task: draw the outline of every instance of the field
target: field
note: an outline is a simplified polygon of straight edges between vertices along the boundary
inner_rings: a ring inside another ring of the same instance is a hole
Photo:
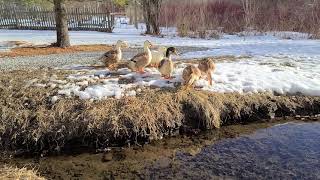
[[[0,71],[0,112],[1,116],[0,127],[0,149],[12,155],[37,154],[43,156],[72,151],[81,147],[89,151],[130,144],[138,146],[147,142],[158,140],[179,134],[197,134],[201,131],[210,130],[234,124],[247,124],[253,122],[277,121],[283,118],[296,117],[300,119],[318,119],[320,112],[320,47],[319,40],[312,40],[307,34],[291,32],[269,32],[265,33],[247,32],[231,35],[225,34],[219,39],[199,39],[178,37],[175,28],[163,29],[164,37],[157,37],[141,35],[142,29],[137,30],[129,26],[123,28],[117,28],[113,34],[94,32],[71,32],[72,47],[68,49],[45,47],[54,41],[54,31],[34,31],[0,30]],[[175,69],[172,80],[164,80],[155,68],[148,67],[145,74],[138,74],[129,70],[126,66],[127,60],[141,50],[141,45],[147,39],[159,46],[176,46],[180,52],[179,56],[174,57]],[[182,82],[181,73],[188,64],[197,64],[199,59],[212,56],[218,69],[213,73],[214,85],[210,86],[205,79],[199,80],[194,89],[185,90],[181,87]],[[131,47],[124,50],[124,59],[115,70],[105,69],[98,60],[102,53],[108,50],[119,39],[127,41]],[[32,43],[34,47],[24,47],[8,46],[10,41],[25,41]]]

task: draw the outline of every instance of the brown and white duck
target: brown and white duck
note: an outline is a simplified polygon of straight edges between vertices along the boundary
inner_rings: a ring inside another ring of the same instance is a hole
[[[151,42],[147,40],[147,41],[144,42],[144,52],[142,53],[140,53],[135,56],[128,62],[128,66],[131,70],[141,72],[139,73],[144,73],[144,68],[150,64],[152,58],[152,54],[150,48],[153,46]]]
[[[199,68],[193,65],[188,65],[183,71],[182,76],[183,80],[183,84],[184,84],[186,88],[193,87],[195,82],[201,78],[201,72]]]
[[[120,40],[116,43],[115,49],[109,51],[104,54],[103,55],[100,59],[105,65],[108,68],[113,68],[121,59],[122,61],[122,54],[121,47],[126,48],[128,47],[128,43]]]
[[[163,77],[166,79],[171,79],[171,76],[174,69],[174,64],[171,57],[173,55],[171,54],[178,55],[177,52],[176,48],[172,47],[169,47],[166,52],[166,57],[160,61],[158,69],[162,76]]]
[[[216,67],[214,62],[211,58],[208,58],[201,60],[199,63],[198,67],[202,74],[202,76],[207,76],[208,81],[211,86],[213,84],[212,79],[212,74],[215,70]]]

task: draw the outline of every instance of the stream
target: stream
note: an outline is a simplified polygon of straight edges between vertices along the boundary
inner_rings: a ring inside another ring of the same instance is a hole
[[[171,138],[167,138],[161,141],[156,141],[142,146],[120,147],[114,147],[106,150],[102,153],[82,153],[66,154],[57,156],[33,158],[9,158],[2,161],[9,164],[37,169],[41,175],[51,179],[320,179],[320,123],[315,121],[310,122],[294,121],[283,121],[279,122],[273,122],[257,123],[246,125],[235,125],[223,127],[221,129],[199,134],[195,136],[179,136]]]

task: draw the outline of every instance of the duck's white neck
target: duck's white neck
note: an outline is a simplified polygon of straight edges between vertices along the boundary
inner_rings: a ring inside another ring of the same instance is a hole
[[[148,55],[150,58],[152,55],[151,56],[151,51],[149,47],[148,46],[144,46],[144,51],[149,54]]]
[[[116,45],[116,50],[120,50],[121,52],[121,45],[119,44]]]
[[[116,47],[116,49],[118,53],[118,60],[121,60],[122,58],[122,56],[121,45],[117,44]]]

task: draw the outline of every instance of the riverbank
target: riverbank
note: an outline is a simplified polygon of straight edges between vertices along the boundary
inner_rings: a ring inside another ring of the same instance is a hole
[[[112,98],[94,101],[77,99],[73,97],[63,98],[53,103],[52,98],[58,90],[49,87],[27,86],[26,80],[42,77],[43,73],[50,74],[50,72],[38,71],[27,72],[19,71],[4,74],[1,78],[0,111],[1,117],[0,126],[1,150],[15,151],[19,153],[38,153],[42,154],[67,151],[73,148],[84,147],[88,149],[98,149],[127,144],[143,143],[172,135],[190,133],[196,133],[202,130],[214,129],[225,125],[263,121],[274,118],[299,115],[304,116],[310,116],[320,114],[320,97],[297,95],[278,96],[267,93],[244,94],[232,93],[216,93],[193,90],[183,90],[179,88],[143,88],[140,93],[133,97],[125,96],[120,99]],[[60,70],[60,74],[56,73],[57,77],[64,76],[69,73]]]

